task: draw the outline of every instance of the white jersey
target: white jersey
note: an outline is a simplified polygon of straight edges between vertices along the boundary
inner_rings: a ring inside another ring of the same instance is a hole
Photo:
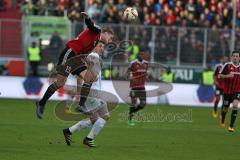
[[[65,85],[72,86],[77,86],[77,80],[76,76],[75,76],[71,74],[69,74],[69,75],[65,84]]]
[[[100,97],[101,91],[100,93],[101,87],[101,59],[97,53],[91,52],[87,57],[88,60],[94,63],[91,69],[94,73],[98,75],[98,80],[93,83],[91,87],[92,94],[87,99],[85,105],[88,111],[92,111],[93,110],[101,107],[104,102],[100,99],[96,97]]]

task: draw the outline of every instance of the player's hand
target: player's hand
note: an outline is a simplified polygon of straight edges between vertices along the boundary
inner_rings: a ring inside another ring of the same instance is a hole
[[[87,13],[85,12],[81,12],[80,14],[84,19],[88,19],[89,18]]]

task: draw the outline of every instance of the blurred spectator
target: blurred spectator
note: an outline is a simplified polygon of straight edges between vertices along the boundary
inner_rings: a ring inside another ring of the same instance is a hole
[[[125,0],[118,0],[118,2],[116,6],[116,9],[119,11],[123,11],[126,7],[127,9],[127,6],[125,2],[123,1]]]
[[[139,47],[138,43],[134,42],[133,43],[131,46],[129,46],[127,50],[129,54],[129,61],[134,61],[132,60],[136,59],[137,56],[139,52]]]
[[[48,56],[47,61],[43,61],[46,63],[56,63],[60,53],[61,53],[62,48],[64,47],[63,45],[63,41],[58,32],[56,30],[52,35],[50,39],[49,47],[48,47],[44,50],[42,51],[45,58],[46,60],[46,56],[47,58]]]
[[[23,0],[21,6],[21,11],[20,12],[24,15],[32,15],[32,6],[31,2],[27,0]]]
[[[69,19],[73,22],[73,21],[77,21],[80,20],[80,15],[81,9],[80,5],[78,1],[76,1],[72,4],[74,5],[70,7],[68,11],[68,15]]]
[[[56,0],[47,0],[47,4],[46,2],[47,6],[47,12],[48,10],[47,15],[53,16],[57,15],[58,11],[57,4]]]
[[[41,60],[41,56],[40,53],[41,55],[40,47],[37,46],[35,42],[32,42],[31,46],[28,49],[28,58],[31,68],[33,77],[34,76],[38,76],[38,67]]]
[[[166,73],[165,71],[161,76],[161,80],[164,82],[169,83],[173,83],[174,79],[174,74],[172,72],[170,67],[166,69]]]
[[[87,14],[88,14],[90,18],[97,20],[99,19],[100,14],[100,10],[98,4],[98,2],[94,1],[95,2],[91,2],[93,3],[88,5]]]
[[[61,37],[60,37],[58,32],[56,31],[55,31],[50,39],[50,45],[49,43],[50,47],[57,49],[61,49],[63,45],[63,42]]]

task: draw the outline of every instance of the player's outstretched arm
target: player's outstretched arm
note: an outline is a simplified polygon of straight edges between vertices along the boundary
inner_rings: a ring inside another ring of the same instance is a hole
[[[226,78],[230,78],[234,77],[234,74],[231,73],[226,75],[222,74],[220,74],[219,73],[218,78],[222,79]]]
[[[80,13],[83,18],[85,19],[85,23],[90,31],[94,32],[95,33],[100,33],[101,31],[101,27],[97,25],[91,20],[86,12],[82,12]]]

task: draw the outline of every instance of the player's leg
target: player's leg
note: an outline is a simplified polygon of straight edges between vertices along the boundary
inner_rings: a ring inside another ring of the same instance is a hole
[[[239,101],[237,97],[235,97],[232,103],[232,109],[231,118],[230,125],[228,130],[230,131],[228,132],[234,132],[235,131],[234,126],[235,121],[237,117],[238,111],[238,103]]]
[[[212,116],[215,118],[217,118],[217,110],[220,99],[222,94],[222,90],[220,88],[216,87],[215,94],[216,99],[215,100],[214,104],[214,108],[212,112]]]
[[[81,76],[77,76],[77,95],[80,95],[81,89],[82,86],[84,81],[82,76],[80,75]]]
[[[92,128],[87,136],[84,138],[83,143],[84,144],[90,147],[96,147],[95,142],[94,144],[94,139],[100,132],[103,128],[105,124],[109,119],[110,118],[106,102],[102,101],[101,100],[99,108],[100,106],[100,108],[95,111],[90,117],[91,120],[93,125]]]
[[[70,48],[65,48],[62,52],[59,58],[57,66],[57,80],[48,87],[44,95],[40,101],[36,103],[37,108],[36,111],[37,117],[41,119],[43,117],[44,107],[47,101],[55,92],[56,91],[64,85],[68,76],[71,71],[72,68],[69,63],[69,59],[75,56],[74,55],[74,54]]]
[[[85,70],[80,73],[80,77],[83,77],[84,82],[81,89],[80,94],[79,106],[76,109],[81,112],[84,112],[84,106],[90,91],[92,84],[97,78],[97,77],[94,73],[89,70]]]
[[[224,94],[223,97],[223,102],[221,111],[220,122],[220,127],[224,128],[225,126],[225,118],[229,107],[231,102],[231,95]]]
[[[65,112],[67,113],[71,113],[71,108],[74,101],[74,98],[78,99],[80,94],[81,88],[83,81],[82,77],[77,76],[76,81],[77,81],[77,85],[76,87],[76,82],[74,86],[70,86],[70,88],[75,87],[78,89],[74,90],[76,89],[70,90],[73,92],[68,92],[68,95],[65,108]]]
[[[57,80],[48,87],[44,95],[40,101],[38,102],[36,102],[37,108],[36,113],[39,119],[40,117],[40,120],[43,116],[45,105],[48,100],[55,92],[56,91],[60,88],[63,87],[66,81],[67,77],[59,74],[57,76]]]
[[[67,95],[66,105],[65,105],[64,109],[65,113],[71,113],[71,108],[74,101],[74,97],[76,96],[73,95]]]
[[[139,90],[137,97],[139,97],[140,101],[140,102],[139,106],[138,104],[135,110],[134,111],[134,112],[138,112],[140,110],[144,109],[144,108],[146,104],[146,91],[145,90],[141,90],[140,92]]]
[[[135,112],[137,100],[135,93],[134,89],[133,91],[132,89],[130,92],[131,103],[131,107],[130,105],[129,109],[128,124],[131,125],[135,125],[134,120],[133,122],[133,117]]]
[[[91,120],[87,119],[83,119],[85,120],[82,120],[70,127],[65,129],[63,129],[63,133],[65,140],[66,144],[70,146],[71,144],[71,135],[76,132],[80,132],[83,129],[88,128],[92,126],[92,124]]]

